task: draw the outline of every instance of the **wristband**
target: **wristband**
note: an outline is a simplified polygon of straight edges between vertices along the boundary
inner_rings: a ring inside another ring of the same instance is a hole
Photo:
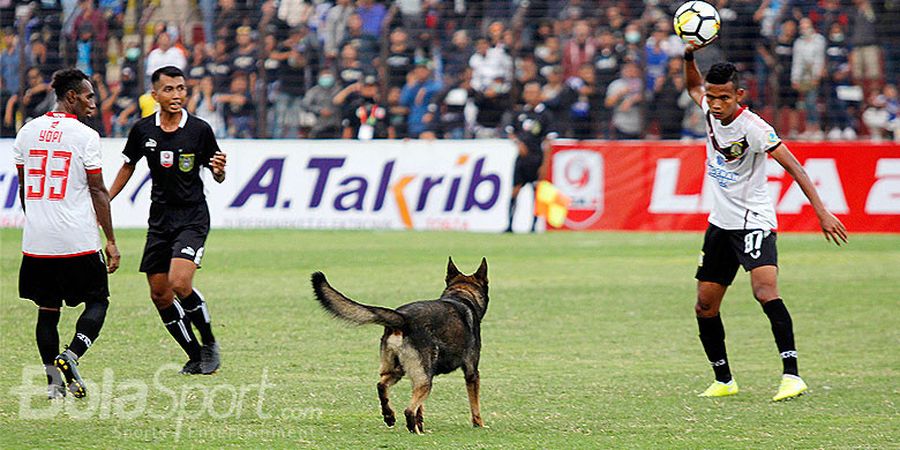
[[[689,62],[694,61],[694,57],[693,52],[685,52],[683,57],[684,61],[688,61]]]

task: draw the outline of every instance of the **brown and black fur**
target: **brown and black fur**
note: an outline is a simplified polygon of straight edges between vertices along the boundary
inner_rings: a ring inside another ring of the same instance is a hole
[[[480,414],[479,395],[480,384],[478,367],[481,347],[480,324],[488,305],[488,292],[487,261],[483,259],[477,271],[469,276],[462,274],[456,267],[451,258],[448,263],[445,288],[439,299],[409,303],[394,309],[363,305],[348,298],[330,286],[322,272],[312,274],[312,283],[316,297],[322,307],[334,316],[355,324],[378,324],[386,327],[380,344],[381,361],[380,380],[377,385],[384,423],[392,427],[396,421],[388,396],[389,388],[406,375],[412,380],[412,400],[404,412],[408,431],[415,433],[423,433],[423,403],[430,393],[433,376],[462,369],[466,382],[473,426],[482,428],[483,422]]]

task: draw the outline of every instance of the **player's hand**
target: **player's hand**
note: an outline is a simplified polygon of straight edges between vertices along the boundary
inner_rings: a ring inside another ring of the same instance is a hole
[[[822,230],[827,240],[834,243],[839,246],[848,241],[846,228],[839,219],[829,212],[826,211],[818,216]]]
[[[107,242],[105,250],[107,265],[107,270],[109,274],[113,273],[119,268],[120,262],[121,257],[116,245],[115,242]]]
[[[714,42],[719,38],[718,32],[715,36],[704,44],[697,46],[693,44],[685,44],[685,53],[691,53],[702,48],[707,46]]]
[[[214,175],[219,176],[224,175],[226,166],[227,158],[226,154],[218,150],[210,161],[210,166]]]

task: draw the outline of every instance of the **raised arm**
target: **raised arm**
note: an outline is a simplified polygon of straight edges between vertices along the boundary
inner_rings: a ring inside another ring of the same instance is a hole
[[[99,223],[103,231],[107,241],[105,249],[108,273],[112,273],[116,271],[120,263],[120,254],[117,248],[111,217],[110,204],[110,195],[105,186],[102,175],[100,172],[87,174],[88,185],[94,209]]]
[[[819,220],[822,230],[825,235],[826,239],[840,246],[842,242],[847,244],[847,233],[846,229],[839,219],[838,219],[826,209],[814,185],[803,168],[794,156],[789,150],[786,145],[782,143],[775,150],[771,152],[772,157],[789,173],[798,184],[810,202]]]
[[[689,45],[685,48],[684,59],[685,86],[688,93],[697,105],[701,105],[705,93],[705,89],[703,85],[703,78],[695,62],[694,53],[695,49]]]

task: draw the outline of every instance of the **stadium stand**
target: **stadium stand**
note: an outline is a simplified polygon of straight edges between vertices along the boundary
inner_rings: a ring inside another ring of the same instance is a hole
[[[147,96],[150,72],[163,65],[176,64],[189,74],[189,110],[211,123],[218,136],[240,138],[307,138],[367,137],[350,127],[373,119],[384,132],[373,137],[410,138],[474,138],[503,136],[526,81],[541,81],[546,105],[554,114],[562,137],[590,138],[695,139],[703,136],[703,123],[683,92],[680,39],[673,35],[671,17],[681,1],[437,0],[355,1],[255,0],[0,0],[0,107],[0,136],[11,137],[22,124],[53,107],[53,95],[46,85],[54,69],[73,65],[93,77],[103,113],[92,125],[105,136],[124,137],[134,121],[154,107]],[[811,140],[900,139],[897,88],[900,54],[900,2],[859,0],[714,0],[723,21],[721,39],[697,55],[701,70],[726,57],[740,67],[748,93],[745,102],[790,138]],[[610,86],[639,92],[641,101],[625,105],[610,101]],[[366,80],[375,80],[370,108],[357,99]],[[339,105],[328,101],[347,89]]]

